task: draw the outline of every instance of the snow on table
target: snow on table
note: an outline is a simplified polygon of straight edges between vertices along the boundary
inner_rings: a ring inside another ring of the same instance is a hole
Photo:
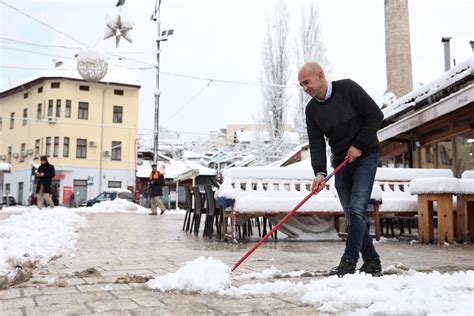
[[[65,254],[69,254],[74,250],[78,235],[76,231],[80,226],[85,224],[85,218],[71,211],[66,212],[55,209],[49,210],[39,210],[34,208],[18,215],[13,215],[7,219],[0,221],[0,274],[8,273],[17,264],[21,264],[28,261],[42,265],[47,263],[51,258]]]
[[[474,194],[474,179],[441,178],[421,178],[419,179],[415,179],[410,182],[410,191],[412,195],[419,194]]]
[[[302,303],[313,305],[316,313],[352,314],[356,315],[389,314],[452,314],[467,315],[472,313],[472,298],[474,294],[474,271],[466,271],[442,274],[438,272],[422,273],[410,270],[401,275],[385,275],[381,277],[374,277],[364,274],[347,275],[341,278],[335,276],[319,279],[312,279],[309,283],[301,282],[282,281],[246,284],[241,286],[231,286],[230,269],[221,261],[211,258],[200,257],[188,263],[176,272],[161,276],[147,282],[149,288],[164,291],[179,291],[207,293],[215,293],[226,296],[285,296],[299,297]],[[234,280],[265,279],[280,275],[281,271],[274,267],[261,271],[235,277]],[[300,277],[303,271],[294,271],[291,276]]]

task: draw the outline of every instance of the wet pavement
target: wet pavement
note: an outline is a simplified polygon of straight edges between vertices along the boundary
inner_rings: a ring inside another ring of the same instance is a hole
[[[270,314],[275,315],[316,314],[316,307],[303,304],[299,298],[282,296],[248,297],[235,297],[174,292],[163,293],[147,289],[141,282],[149,278],[176,271],[186,263],[200,256],[210,256],[223,261],[231,267],[255,243],[251,242],[234,244],[203,238],[201,232],[199,237],[183,232],[181,228],[184,215],[149,216],[142,214],[86,214],[88,226],[81,228],[74,257],[62,257],[46,267],[35,269],[29,281],[0,292],[0,315],[53,315],[76,314],[147,315],[163,314],[174,315],[197,314]],[[326,271],[337,264],[344,247],[343,241],[324,242],[270,240],[265,243],[233,273],[236,277],[242,273],[259,272],[273,265],[283,272],[302,270],[309,272]],[[422,245],[411,241],[414,237],[401,240],[390,240],[375,244],[384,266],[399,264],[421,271],[449,271],[474,270],[474,245]],[[232,285],[240,285],[256,281],[232,280]],[[311,277],[291,278],[308,283]]]

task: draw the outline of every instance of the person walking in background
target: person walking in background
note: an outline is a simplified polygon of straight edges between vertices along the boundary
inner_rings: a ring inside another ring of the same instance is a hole
[[[37,201],[37,205],[40,210],[43,206],[43,198],[45,199],[47,204],[52,208],[55,206],[52,200],[52,192],[51,188],[52,180],[55,175],[55,169],[53,165],[49,164],[48,159],[47,161],[47,156],[40,156],[40,164],[41,164],[35,174],[38,180],[36,185]]]
[[[304,91],[312,97],[305,109],[311,161],[312,166],[315,176],[313,187],[318,193],[325,186],[326,168],[326,146],[325,137],[327,137],[332,154],[332,162],[333,168],[348,158],[350,162],[335,175],[335,185],[348,225],[348,231],[345,250],[338,265],[330,271],[331,275],[341,276],[355,272],[360,252],[364,262],[359,271],[377,276],[381,274],[381,262],[368,231],[366,220],[366,210],[370,198],[378,163],[379,153],[377,133],[383,120],[383,114],[371,97],[354,81],[347,79],[328,82],[320,65],[315,62],[310,62],[303,65],[298,74],[298,80]]]
[[[160,198],[162,194],[162,189],[165,182],[164,176],[157,168],[157,164],[152,164],[152,171],[150,175],[149,184],[150,190],[149,190],[151,209],[151,213],[148,215],[157,215],[157,209],[159,206],[162,215],[165,211],[165,207]]]

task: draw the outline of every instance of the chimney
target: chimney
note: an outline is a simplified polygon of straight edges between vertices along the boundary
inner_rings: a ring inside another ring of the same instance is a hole
[[[445,72],[449,70],[451,68],[450,57],[450,43],[451,37],[442,37],[441,41],[444,45],[444,56]]]
[[[398,98],[408,93],[413,90],[410,37],[408,5],[408,0],[385,0],[384,4],[385,26],[386,69],[387,77],[387,90],[393,93]]]

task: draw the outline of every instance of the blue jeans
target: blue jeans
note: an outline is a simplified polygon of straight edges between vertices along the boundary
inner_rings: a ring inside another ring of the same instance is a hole
[[[364,259],[372,259],[379,258],[374,246],[367,227],[366,216],[366,211],[371,194],[378,163],[379,153],[369,153],[371,154],[361,156],[341,169],[335,176],[335,186],[337,190],[341,204],[344,210],[346,219],[348,226],[348,235],[346,241],[346,247],[343,256],[352,258],[357,261],[359,258],[359,252],[361,252]]]

